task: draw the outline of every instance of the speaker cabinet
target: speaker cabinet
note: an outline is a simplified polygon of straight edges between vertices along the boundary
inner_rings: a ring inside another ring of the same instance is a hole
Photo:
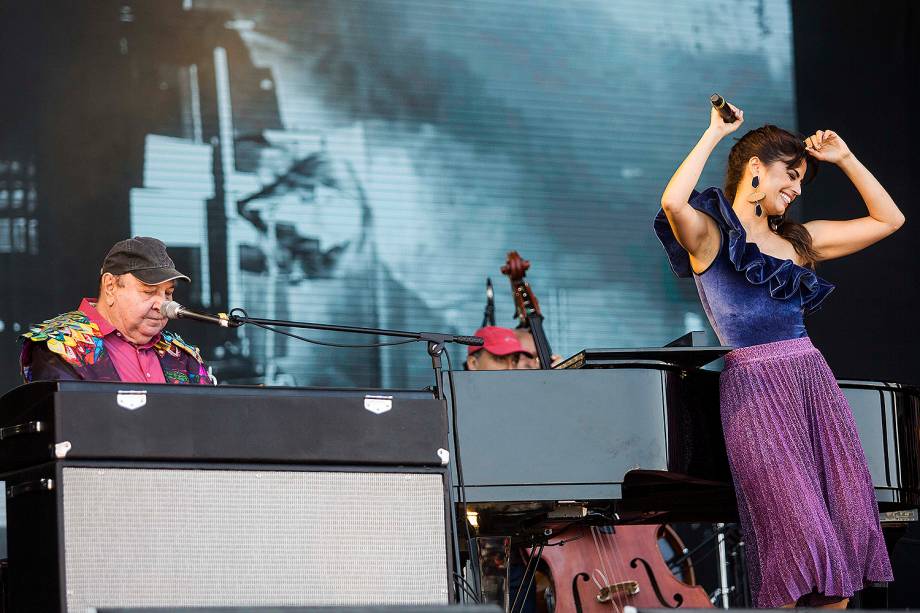
[[[14,611],[32,610],[82,612],[89,608],[170,607],[437,605],[449,603],[449,540],[444,469],[415,467],[411,469],[337,467],[146,464],[61,461],[7,475],[11,606]]]
[[[256,607],[229,607],[182,609],[91,609],[86,613],[502,613],[501,609],[494,605],[450,606],[446,605],[436,606],[421,606],[350,607],[274,607],[270,608]]]

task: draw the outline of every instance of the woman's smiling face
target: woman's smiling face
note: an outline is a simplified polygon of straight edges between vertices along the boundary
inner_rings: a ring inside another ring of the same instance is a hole
[[[807,167],[807,160],[802,160],[798,166],[790,168],[787,161],[778,160],[768,165],[759,164],[760,171],[758,175],[760,183],[757,189],[765,194],[765,198],[761,204],[767,216],[782,215],[801,193],[802,189],[802,183]]]

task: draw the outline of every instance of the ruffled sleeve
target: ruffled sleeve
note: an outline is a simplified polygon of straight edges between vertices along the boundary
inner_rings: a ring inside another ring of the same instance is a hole
[[[799,295],[805,315],[814,312],[834,289],[834,285],[817,276],[814,270],[796,264],[791,260],[778,258],[762,253],[756,244],[747,242],[745,230],[721,189],[711,187],[702,192],[693,192],[688,204],[714,218],[725,242],[727,238],[727,249],[723,248],[735,270],[744,274],[747,281],[755,285],[767,285],[771,299],[787,300]],[[679,277],[689,277],[692,273],[688,254],[678,243],[662,210],[655,218],[654,229],[668,256],[672,270]],[[723,257],[721,251],[718,257]]]
[[[654,230],[668,257],[671,269],[677,277],[684,278],[691,277],[692,271],[688,253],[678,242],[671,228],[663,209],[660,209],[654,220]],[[724,233],[725,225],[723,217],[719,209],[719,196],[724,197],[718,188],[712,187],[701,193],[694,190],[688,202],[693,208],[709,215],[716,223]]]

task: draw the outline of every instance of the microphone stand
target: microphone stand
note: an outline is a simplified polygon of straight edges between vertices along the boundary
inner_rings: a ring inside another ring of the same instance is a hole
[[[466,345],[479,346],[483,345],[483,339],[479,337],[427,332],[419,332],[337,325],[257,318],[231,313],[228,318],[231,327],[238,327],[249,323],[261,326],[271,326],[328,331],[359,334],[373,336],[382,336],[411,339],[427,343],[427,350],[432,362],[435,378],[434,392],[436,399],[441,400],[445,398],[443,390],[441,355],[446,343],[454,343]]]
[[[435,377],[434,395],[437,400],[445,400],[441,358],[445,344],[449,342],[466,345],[481,346],[485,343],[481,337],[427,332],[418,332],[336,325],[248,317],[244,312],[237,314],[232,311],[227,317],[230,326],[237,327],[250,323],[261,326],[271,326],[350,333],[374,336],[382,336],[411,339],[427,343],[427,351],[431,358]],[[449,504],[449,510],[452,536],[454,544],[453,550],[455,573],[459,573],[462,566],[459,544],[459,538],[455,505]],[[453,488],[450,470],[446,470],[446,491],[451,492]],[[459,588],[456,578],[452,578],[456,599],[460,601]],[[459,474],[459,455],[457,463]],[[461,480],[460,492],[463,488]],[[459,454],[459,449],[455,452]]]

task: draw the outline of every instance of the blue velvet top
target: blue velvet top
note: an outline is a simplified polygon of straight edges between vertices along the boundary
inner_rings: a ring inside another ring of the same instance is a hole
[[[671,268],[678,277],[694,277],[702,304],[712,327],[722,344],[736,348],[807,336],[803,318],[816,310],[835,287],[817,276],[812,269],[762,253],[756,244],[747,242],[745,230],[722,191],[713,187],[701,193],[694,192],[689,202],[694,208],[710,216],[721,231],[720,253],[706,271],[698,275],[692,271],[688,253],[678,243],[663,212],[659,211],[653,226],[669,257]]]

